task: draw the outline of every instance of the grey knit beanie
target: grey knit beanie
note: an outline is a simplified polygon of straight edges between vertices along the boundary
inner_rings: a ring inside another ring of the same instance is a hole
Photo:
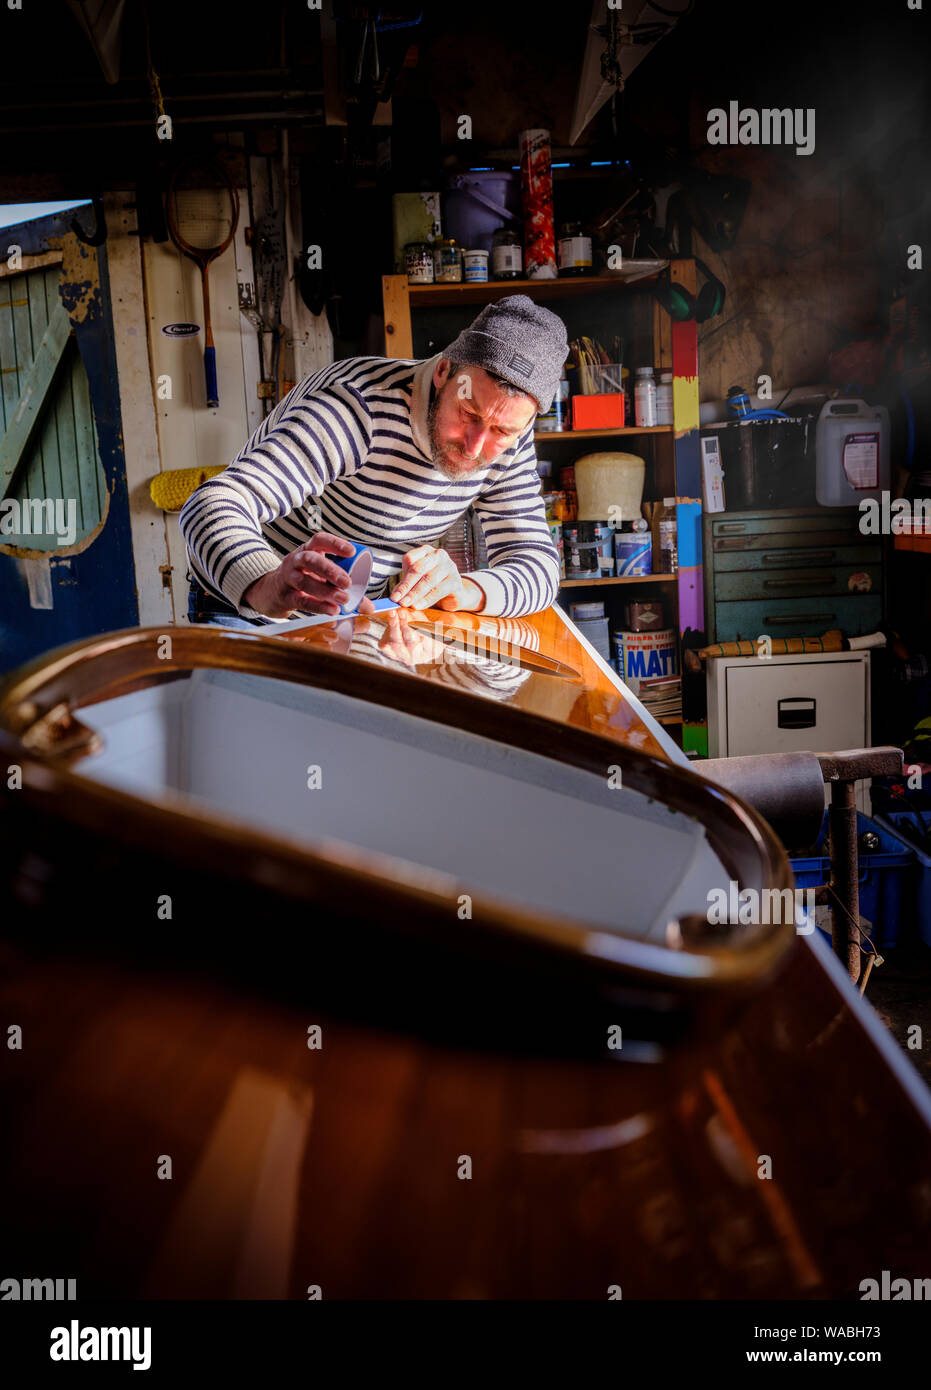
[[[551,406],[568,352],[566,329],[561,318],[524,295],[512,295],[487,305],[472,323],[447,348],[444,355],[457,364],[477,366],[507,381],[537,400],[540,413],[545,413]]]

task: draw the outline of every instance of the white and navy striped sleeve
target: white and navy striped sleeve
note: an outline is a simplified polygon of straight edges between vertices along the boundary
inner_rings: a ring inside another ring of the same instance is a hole
[[[560,571],[558,552],[549,531],[540,486],[531,427],[516,448],[514,457],[476,497],[473,506],[481,524],[490,567],[466,575],[480,585],[486,596],[482,612],[490,616],[519,616],[544,610],[554,602],[559,589]]]
[[[241,605],[242,594],[255,580],[277,568],[283,558],[262,534],[261,526],[289,515],[340,477],[350,475],[362,465],[368,453],[372,428],[370,413],[360,392],[347,382],[320,379],[328,374],[323,372],[299,383],[261,424],[242,451],[223,472],[200,486],[187,500],[178,519],[193,564],[210,586],[243,614],[250,615],[253,611]]]

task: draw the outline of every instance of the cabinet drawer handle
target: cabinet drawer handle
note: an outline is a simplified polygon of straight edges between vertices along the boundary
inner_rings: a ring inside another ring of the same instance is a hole
[[[827,622],[835,620],[836,614],[832,612],[826,613],[804,613],[785,616],[779,615],[770,615],[764,616],[764,623],[771,625],[789,625],[797,623],[822,621]]]
[[[822,575],[810,578],[798,577],[775,578],[763,580],[763,588],[768,590],[773,589],[795,587],[827,587],[827,582]]]
[[[801,562],[807,562],[812,563],[821,562],[830,563],[836,558],[836,550],[807,550],[802,549],[765,555],[761,557],[763,564],[793,564]]]
[[[746,529],[746,523],[739,523],[734,522],[730,523],[718,523],[715,529],[715,534],[723,535],[729,533],[744,533]]]
[[[782,729],[804,729],[816,727],[816,699],[808,697],[787,697],[777,701],[777,719],[778,727]]]

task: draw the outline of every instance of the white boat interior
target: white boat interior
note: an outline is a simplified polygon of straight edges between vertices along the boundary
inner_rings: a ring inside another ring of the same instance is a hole
[[[80,774],[143,797],[223,816],[313,849],[334,841],[453,877],[466,890],[642,939],[664,940],[667,922],[688,912],[706,913],[709,889],[728,886],[729,874],[712,848],[701,823],[629,788],[609,785],[609,766],[602,776],[369,701],[290,682],[222,669],[196,669],[184,677],[80,708],[80,722],[100,733],[104,749],[77,764]]]

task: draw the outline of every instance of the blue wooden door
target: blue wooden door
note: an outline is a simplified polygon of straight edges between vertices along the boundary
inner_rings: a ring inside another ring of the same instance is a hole
[[[0,230],[0,671],[6,671],[52,648],[97,633],[137,625],[138,619],[105,246],[95,248],[81,241],[71,229],[73,210]]]

